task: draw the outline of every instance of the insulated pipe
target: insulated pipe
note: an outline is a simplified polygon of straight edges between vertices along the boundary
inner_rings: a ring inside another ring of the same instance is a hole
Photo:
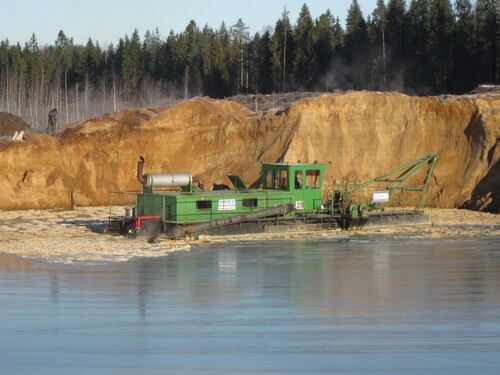
[[[179,187],[186,186],[190,185],[193,181],[193,177],[188,173],[172,173],[150,174],[143,174],[144,159],[141,155],[137,165],[137,179],[143,186],[148,187],[154,186],[159,187]],[[203,191],[203,182],[201,178],[197,178],[196,182]]]
[[[139,182],[143,185],[145,184],[146,180],[143,174],[144,158],[141,156],[140,155],[140,160],[138,161],[137,168],[137,178]]]
[[[207,222],[187,224],[180,224],[169,227],[166,228],[164,234],[167,238],[172,239],[181,238],[187,235],[191,235],[201,231],[233,224],[236,224],[248,221],[261,219],[266,217],[284,215],[295,210],[295,204],[282,204],[274,207],[255,212],[243,214],[225,218],[217,219]]]
[[[145,174],[143,177],[145,181],[143,186],[150,187],[152,186],[157,187],[180,187],[189,186],[192,182],[192,175],[188,173],[160,173],[158,174]]]

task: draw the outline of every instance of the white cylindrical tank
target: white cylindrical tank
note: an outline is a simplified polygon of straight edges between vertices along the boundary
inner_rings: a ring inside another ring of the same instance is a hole
[[[192,181],[192,175],[188,173],[162,173],[160,174],[148,174],[144,175],[145,181],[144,186],[149,187],[153,186],[156,187],[179,187],[188,186]]]

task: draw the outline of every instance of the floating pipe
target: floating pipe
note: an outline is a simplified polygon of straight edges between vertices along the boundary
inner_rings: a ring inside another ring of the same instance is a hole
[[[230,217],[212,220],[213,221],[188,224],[177,224],[166,228],[163,234],[170,239],[176,239],[181,238],[187,235],[191,235],[209,229],[255,220],[271,216],[275,216],[284,215],[295,210],[295,204],[282,204],[275,207],[270,208],[255,212],[247,213]]]

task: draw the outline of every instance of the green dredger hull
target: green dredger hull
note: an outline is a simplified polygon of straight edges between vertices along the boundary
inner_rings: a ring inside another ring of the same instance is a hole
[[[228,175],[236,189],[204,191],[202,184],[197,188],[193,182],[201,180],[186,173],[142,174],[143,159],[138,163],[137,178],[143,185],[143,192],[136,194],[135,214],[130,217],[110,217],[109,231],[118,233],[145,234],[149,237],[155,237],[161,234],[169,238],[179,238],[201,234],[226,234],[323,230],[337,228],[348,229],[370,227],[424,224],[430,221],[421,211],[432,171],[437,160],[437,155],[425,155],[419,159],[404,165],[378,177],[360,184],[346,185],[333,191],[327,203],[322,201],[322,189],[325,177],[326,165],[319,163],[275,163],[262,165],[262,189],[247,189],[238,176]],[[406,194],[419,193],[418,210],[408,211],[381,211],[383,202],[388,202],[392,193]],[[356,201],[355,196],[361,189],[366,189],[369,184],[386,184],[381,191],[374,190],[371,200],[361,202]],[[406,186],[408,181],[415,178],[418,171],[424,167],[427,171],[420,186]],[[178,186],[182,191],[160,191],[155,188]]]

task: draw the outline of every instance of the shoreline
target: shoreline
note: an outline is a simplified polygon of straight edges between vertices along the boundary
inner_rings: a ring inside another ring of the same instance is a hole
[[[151,244],[143,239],[133,239],[120,236],[106,235],[102,233],[109,214],[109,207],[83,207],[70,210],[58,209],[42,210],[0,211],[0,253],[16,255],[27,259],[70,264],[74,264],[128,261],[136,257],[160,257],[179,251],[187,251],[194,245],[221,242],[272,240],[283,240],[301,238],[327,238],[336,239],[365,238],[373,236],[388,236],[398,238],[428,238],[433,239],[442,238],[495,236],[500,235],[500,215],[459,209],[425,209],[432,224],[400,227],[371,228],[347,231],[337,230],[307,232],[247,234],[234,236],[213,236],[201,235],[196,239],[175,241],[171,240],[164,240]]]

